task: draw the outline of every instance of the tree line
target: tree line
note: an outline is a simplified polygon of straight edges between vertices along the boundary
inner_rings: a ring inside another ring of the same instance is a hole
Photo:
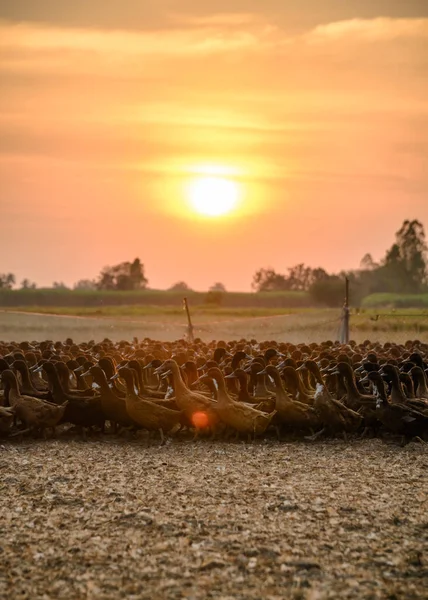
[[[426,235],[422,223],[417,220],[405,220],[395,235],[395,241],[380,261],[376,263],[370,254],[366,254],[361,261],[359,269],[332,274],[321,268],[313,268],[300,264],[287,270],[285,274],[279,273],[270,268],[262,268],[255,273],[252,285],[253,291],[308,291],[316,302],[334,306],[343,300],[344,293],[343,282],[346,276],[349,279],[353,298],[358,301],[363,297],[378,292],[413,294],[428,292],[428,269]]]
[[[428,269],[426,235],[422,223],[417,220],[405,220],[395,235],[395,241],[380,261],[376,263],[369,253],[362,258],[359,269],[337,273],[329,273],[321,267],[313,268],[300,264],[290,268],[284,273],[280,273],[271,268],[262,268],[255,272],[251,288],[256,292],[300,291],[309,293],[315,302],[332,306],[340,304],[343,300],[343,281],[346,276],[350,281],[353,300],[357,302],[363,297],[378,292],[384,292],[414,294],[428,291]],[[131,261],[126,261],[113,266],[106,266],[95,280],[81,280],[74,285],[75,290],[124,291],[147,290],[149,282],[146,276],[144,265],[138,257]],[[12,273],[0,274],[0,289],[12,289],[16,283],[16,278]],[[227,291],[223,283],[217,282],[210,287],[209,292],[216,297]],[[178,281],[169,290],[187,292],[192,291],[185,281]],[[21,289],[35,289],[36,285],[25,278],[21,283]],[[63,282],[54,282],[52,287],[57,289],[66,288]]]

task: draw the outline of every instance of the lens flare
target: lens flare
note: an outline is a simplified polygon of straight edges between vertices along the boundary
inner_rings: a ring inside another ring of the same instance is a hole
[[[209,419],[206,413],[202,412],[197,412],[192,415],[192,417],[191,421],[195,428],[199,429],[203,429],[208,427],[209,425]]]

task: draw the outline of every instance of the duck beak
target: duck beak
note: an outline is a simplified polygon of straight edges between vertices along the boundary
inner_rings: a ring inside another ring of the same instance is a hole
[[[172,372],[171,370],[164,371],[157,369],[155,372],[155,374],[159,375],[161,378],[161,379],[165,379],[166,378],[173,373]]]

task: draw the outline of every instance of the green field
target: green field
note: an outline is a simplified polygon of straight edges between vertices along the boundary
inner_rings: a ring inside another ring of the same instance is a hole
[[[192,305],[209,304],[213,306],[219,306],[233,308],[299,308],[310,307],[313,303],[308,292],[263,292],[259,293],[219,292],[180,292],[149,290],[125,292],[121,291],[89,291],[58,289],[36,289],[12,290],[0,289],[0,307],[73,307],[100,308],[108,306],[180,306],[185,295]]]
[[[378,293],[365,297],[362,301],[361,306],[364,308],[384,308],[386,307],[399,309],[404,308],[423,308],[428,309],[428,294],[402,294],[382,293]]]

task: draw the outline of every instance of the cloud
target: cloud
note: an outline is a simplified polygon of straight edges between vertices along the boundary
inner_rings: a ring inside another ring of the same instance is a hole
[[[168,56],[219,53],[254,47],[266,31],[249,30],[236,27],[225,31],[220,22],[213,21],[210,27],[190,28],[154,31],[138,33],[124,30],[110,31],[95,29],[61,28],[23,23],[15,24],[0,21],[0,47],[4,49],[17,48],[38,51],[60,50],[65,51],[88,51],[96,53],[108,52],[112,55],[139,56]]]
[[[317,26],[305,36],[306,40],[310,42],[322,43],[326,41],[349,41],[368,42],[389,41],[406,38],[417,39],[424,39],[428,38],[428,19],[397,19],[386,17],[380,17],[373,19],[353,19],[329,23]]]
[[[168,13],[168,23],[177,24],[182,26],[201,27],[230,27],[254,25],[259,25],[261,21],[261,16],[253,13],[219,13],[207,15],[200,15],[196,16],[191,14],[181,13]]]

